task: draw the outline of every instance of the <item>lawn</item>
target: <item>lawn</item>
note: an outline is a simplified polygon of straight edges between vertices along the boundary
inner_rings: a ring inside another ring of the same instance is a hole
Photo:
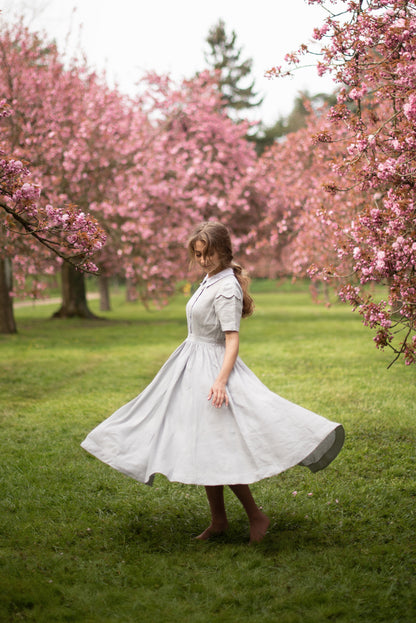
[[[48,320],[56,304],[17,309],[18,335],[0,337],[1,365],[0,388],[0,539],[0,621],[116,623],[185,622],[194,623],[235,622],[321,623],[326,621],[412,623],[416,620],[415,462],[416,396],[415,369],[399,363],[387,370],[392,355],[375,350],[370,333],[348,307],[336,303],[330,308],[313,304],[305,288],[273,287],[255,284],[256,314],[242,323],[241,357],[272,390],[345,426],[347,443],[338,458],[325,470],[314,475],[301,466],[252,486],[254,495],[272,519],[269,533],[260,545],[248,546],[248,524],[239,504],[227,490],[230,527],[228,535],[206,544],[192,538],[207,526],[209,516],[203,488],[171,483],[159,475],[151,489],[122,475],[85,453],[78,445],[90,429],[142,390],[186,334],[184,315],[185,296],[180,295],[164,310],[147,312],[138,305],[125,303],[121,294],[113,296],[113,311],[103,314],[104,320]],[[96,300],[90,306],[98,312]]]

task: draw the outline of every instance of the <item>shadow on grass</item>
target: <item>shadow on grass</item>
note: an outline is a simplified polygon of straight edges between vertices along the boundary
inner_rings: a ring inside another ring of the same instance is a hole
[[[112,525],[111,532],[115,545],[131,548],[137,547],[139,551],[150,553],[183,552],[196,548],[226,548],[231,546],[261,552],[266,555],[295,552],[301,550],[310,551],[320,551],[324,548],[336,548],[349,545],[350,538],[339,529],[329,529],[325,525],[299,517],[294,520],[281,514],[269,513],[271,523],[268,533],[260,544],[249,545],[249,526],[245,515],[230,517],[230,525],[226,534],[214,537],[206,541],[199,541],[195,537],[205,529],[209,522],[208,517],[194,516],[190,519],[189,515],[168,510],[164,515],[156,516],[152,513],[141,512],[139,516],[121,518]]]

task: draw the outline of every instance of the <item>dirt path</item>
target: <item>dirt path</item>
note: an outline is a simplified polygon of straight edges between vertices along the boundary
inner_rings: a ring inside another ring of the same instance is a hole
[[[61,303],[62,299],[61,297],[51,297],[53,298],[38,299],[33,300],[21,301],[14,303],[14,309],[25,307],[31,307],[29,306],[35,307],[39,305],[53,304],[57,304]],[[87,300],[93,300],[99,298],[99,293],[87,293]]]

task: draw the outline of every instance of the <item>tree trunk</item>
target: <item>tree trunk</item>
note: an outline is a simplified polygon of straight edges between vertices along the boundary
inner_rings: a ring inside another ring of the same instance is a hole
[[[126,278],[126,302],[136,302],[138,298],[137,292],[134,286],[130,280]]]
[[[98,318],[89,310],[86,295],[85,280],[84,273],[75,269],[70,263],[64,262],[62,266],[62,304],[60,309],[52,315],[55,318],[62,318],[77,317],[91,319]]]
[[[12,334],[17,332],[13,309],[13,298],[10,294],[12,289],[12,268],[10,258],[0,258],[0,333],[5,334]]]
[[[111,311],[110,299],[109,286],[109,281],[108,277],[104,275],[100,275],[98,279],[99,283],[100,305],[100,311]]]

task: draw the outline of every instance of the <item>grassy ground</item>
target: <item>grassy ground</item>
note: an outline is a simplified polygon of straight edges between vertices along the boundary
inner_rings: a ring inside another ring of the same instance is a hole
[[[415,369],[398,364],[388,371],[389,355],[376,352],[368,332],[346,306],[335,305],[330,309],[312,304],[306,292],[285,287],[280,292],[266,284],[267,293],[256,287],[256,315],[243,323],[241,356],[270,388],[289,399],[345,425],[347,435],[345,447],[335,462],[326,470],[314,475],[299,467],[253,486],[254,495],[271,517],[271,528],[262,545],[247,547],[248,529],[244,513],[230,492],[226,492],[231,527],[228,536],[209,543],[196,542],[192,537],[206,527],[209,515],[202,488],[169,483],[159,475],[153,488],[138,484],[86,454],[78,445],[88,431],[122,404],[140,392],[167,357],[185,336],[184,298],[179,296],[165,311],[148,313],[116,296],[113,309],[102,322],[47,320],[54,307],[21,308],[17,313],[19,335],[0,337],[1,366],[0,387],[0,539],[0,621],[113,623],[186,621],[191,623],[238,622],[320,623],[325,621],[411,623],[416,620],[415,505],[415,413],[416,398]]]

